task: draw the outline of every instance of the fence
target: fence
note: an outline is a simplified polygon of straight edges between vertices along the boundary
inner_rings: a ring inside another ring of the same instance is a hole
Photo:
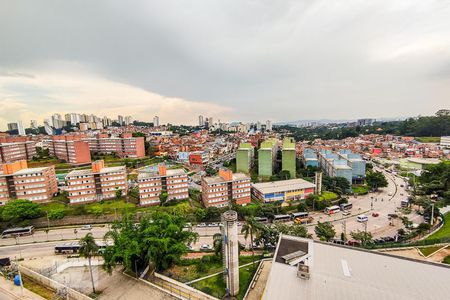
[[[77,291],[66,286],[51,279],[32,270],[20,265],[17,266],[22,274],[31,278],[35,281],[55,291],[59,294],[65,295],[67,300],[91,300],[91,298]]]

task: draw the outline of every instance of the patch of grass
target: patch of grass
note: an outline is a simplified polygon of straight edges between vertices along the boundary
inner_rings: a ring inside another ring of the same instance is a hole
[[[444,224],[441,229],[440,229],[436,232],[427,238],[427,240],[438,239],[445,238],[449,238],[450,236],[450,212],[444,216]]]
[[[85,205],[85,211],[89,214],[99,215],[106,214],[110,214],[117,213],[119,214],[125,211],[132,212],[136,210],[136,205],[132,203],[127,203],[122,199],[120,200],[106,200],[88,204]]]
[[[421,253],[426,257],[438,250],[443,246],[429,246],[431,247],[419,248],[418,248]]]
[[[415,137],[415,141],[416,140],[423,143],[439,143],[440,141],[440,137]]]
[[[224,296],[226,287],[224,280],[223,273],[192,284],[193,287],[202,291],[212,296],[216,297],[220,299]],[[243,267],[239,269],[239,293],[237,296],[238,299],[243,299],[247,289],[249,286],[252,279],[257,266],[255,266],[255,270],[251,265],[247,267]]]
[[[321,195],[319,197],[319,201],[326,200],[331,200],[329,201],[337,199],[338,195],[334,193],[329,191],[323,191]]]
[[[450,264],[450,255],[449,255],[447,256],[446,256],[442,262],[442,263],[449,264]]]
[[[22,275],[23,284],[24,288],[25,288],[38,295],[46,299],[50,300],[54,299],[55,293],[55,292],[42,285],[28,277]]]
[[[356,186],[352,186],[352,192],[355,194],[359,195],[363,195],[368,194],[369,190],[369,188],[365,185],[354,185]]]

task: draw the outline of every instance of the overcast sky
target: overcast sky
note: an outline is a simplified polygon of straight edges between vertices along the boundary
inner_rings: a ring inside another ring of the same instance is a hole
[[[27,126],[30,119],[41,120],[52,113],[82,112],[113,116],[124,114],[142,120],[151,120],[154,115],[159,115],[162,123],[196,123],[200,113],[225,121],[240,120],[245,121],[270,119],[274,121],[327,118],[340,119],[429,115],[441,108],[448,108],[450,101],[450,1],[400,0],[275,0],[129,1],[18,1],[0,0],[0,129],[5,127],[5,122],[21,119]]]

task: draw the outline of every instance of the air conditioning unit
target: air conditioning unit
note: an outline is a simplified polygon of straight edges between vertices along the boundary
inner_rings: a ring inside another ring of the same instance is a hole
[[[307,280],[310,278],[309,266],[303,264],[299,264],[298,267],[297,276],[302,279]]]

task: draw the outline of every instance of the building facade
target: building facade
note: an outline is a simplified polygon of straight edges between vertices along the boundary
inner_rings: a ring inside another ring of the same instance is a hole
[[[284,170],[289,171],[291,179],[294,179],[296,176],[296,152],[295,141],[294,139],[290,137],[286,137],[283,141],[282,150],[282,170]]]
[[[254,197],[264,202],[275,202],[279,201],[282,202],[291,201],[302,200],[306,199],[309,195],[315,192],[316,185],[310,182],[306,181],[302,179],[292,179],[286,180],[273,182],[257,183],[252,184],[252,193]]]
[[[94,138],[85,139],[89,144],[90,151],[95,153],[102,154],[114,154],[122,158],[141,158],[145,156],[145,141],[144,137],[133,137],[131,133],[124,133],[119,137],[112,137],[107,134],[99,134]]]
[[[83,140],[82,141],[82,136],[72,135],[65,136],[52,136],[52,138],[49,149],[49,154],[56,157],[61,160],[65,161],[70,164],[75,165],[80,165],[87,164],[91,163],[91,157],[90,152],[89,143]]]
[[[254,154],[254,147],[249,143],[241,143],[236,153],[236,172],[240,172],[244,173],[249,174],[253,164]]]
[[[78,204],[98,201],[106,199],[112,199],[116,197],[117,190],[121,191],[123,195],[127,195],[128,190],[126,166],[110,167],[105,167],[103,159],[92,163],[92,168],[85,170],[78,170],[72,171],[66,175],[68,197],[70,201],[70,204]]]
[[[235,201],[238,205],[245,205],[251,202],[251,184],[250,177],[243,173],[237,173],[233,174],[230,170],[220,169],[218,176],[207,176],[202,178],[202,201],[206,207],[212,206],[219,207],[224,207],[229,205],[231,201]]]
[[[260,149],[258,151],[258,175],[261,177],[269,177],[273,175],[276,160],[277,148],[277,139],[269,139],[261,143]]]
[[[152,205],[160,205],[160,197],[163,192],[167,192],[167,201],[187,199],[189,198],[188,186],[189,188],[188,180],[188,176],[184,169],[167,169],[166,165],[160,164],[157,171],[141,171],[138,175],[139,203],[141,206]]]
[[[11,136],[0,136],[0,163],[9,163],[22,160],[31,160],[36,154],[36,141],[31,141],[29,137]]]
[[[0,170],[0,205],[4,205],[8,201],[14,199],[24,199],[36,202],[50,202],[54,194],[58,192],[57,181],[54,166],[39,168],[28,168],[26,160],[22,160],[11,163],[3,164]]]

